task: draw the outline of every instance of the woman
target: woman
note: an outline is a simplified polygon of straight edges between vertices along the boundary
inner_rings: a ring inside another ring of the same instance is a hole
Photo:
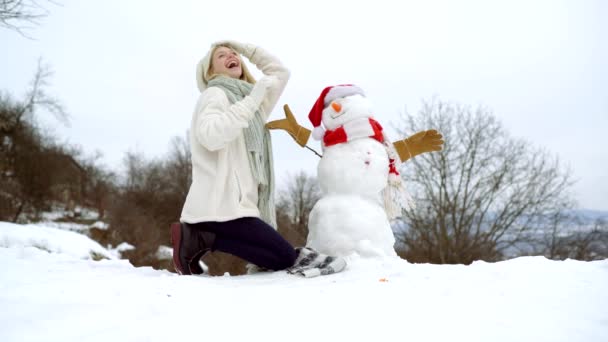
[[[264,125],[285,87],[290,74],[278,59],[258,46],[229,41],[213,44],[208,54],[198,63],[196,78],[201,93],[192,118],[190,132],[190,145],[192,157],[193,180],[183,208],[179,224],[171,225],[174,267],[181,274],[203,274],[198,261],[207,252],[217,250],[235,255],[263,268],[279,270],[292,266],[296,258],[295,249],[276,232],[275,208],[273,199],[274,183],[270,135]],[[256,83],[239,55],[245,56],[263,72],[264,76]]]

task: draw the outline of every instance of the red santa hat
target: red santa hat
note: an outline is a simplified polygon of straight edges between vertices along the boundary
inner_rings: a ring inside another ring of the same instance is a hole
[[[313,106],[309,114],[309,119],[314,127],[312,135],[315,140],[321,140],[325,133],[325,129],[321,126],[323,110],[335,99],[359,94],[360,95],[365,96],[365,95],[362,89],[352,84],[340,84],[342,85],[330,86],[325,88]]]

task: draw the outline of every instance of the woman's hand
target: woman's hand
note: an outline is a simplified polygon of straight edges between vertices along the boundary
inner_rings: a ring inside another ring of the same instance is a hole
[[[265,76],[258,80],[255,84],[249,95],[251,97],[256,101],[257,107],[261,104],[264,99],[267,89],[277,82],[276,77],[272,76]]]
[[[254,55],[256,49],[256,45],[238,42],[239,41],[227,40],[223,40],[217,42],[212,45],[214,46],[221,45],[225,45],[229,46],[235,50],[237,52],[245,57],[249,59]]]

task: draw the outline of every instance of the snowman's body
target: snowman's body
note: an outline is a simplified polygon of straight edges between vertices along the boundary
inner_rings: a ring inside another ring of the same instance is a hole
[[[362,256],[394,256],[394,236],[380,197],[382,191],[387,185],[389,166],[389,159],[385,146],[375,138],[364,137],[325,147],[318,168],[318,178],[323,197],[314,206],[309,217],[309,232],[307,245],[327,255],[347,256],[356,253]],[[330,107],[323,111],[323,122],[329,131],[354,121],[372,117],[370,105],[360,94],[339,99],[343,113],[339,115]]]
[[[364,138],[331,146],[325,149],[317,169],[320,188],[326,194],[350,194],[371,199],[378,199],[380,193],[387,184],[389,161],[384,146],[379,142],[371,138]]]

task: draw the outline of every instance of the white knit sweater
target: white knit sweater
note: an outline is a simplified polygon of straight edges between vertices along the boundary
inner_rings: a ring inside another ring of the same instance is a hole
[[[248,96],[236,103],[231,105],[224,91],[213,86],[203,91],[199,98],[192,118],[190,130],[190,145],[192,156],[193,180],[182,211],[180,221],[190,223],[209,221],[227,221],[242,217],[260,217],[257,206],[258,196],[257,186],[251,174],[242,128],[245,128],[257,109],[255,100]],[[289,78],[289,71],[278,59],[258,46],[250,60],[254,64],[266,75],[276,76],[275,82],[268,88],[260,109],[262,114],[267,119],[283,91]]]

